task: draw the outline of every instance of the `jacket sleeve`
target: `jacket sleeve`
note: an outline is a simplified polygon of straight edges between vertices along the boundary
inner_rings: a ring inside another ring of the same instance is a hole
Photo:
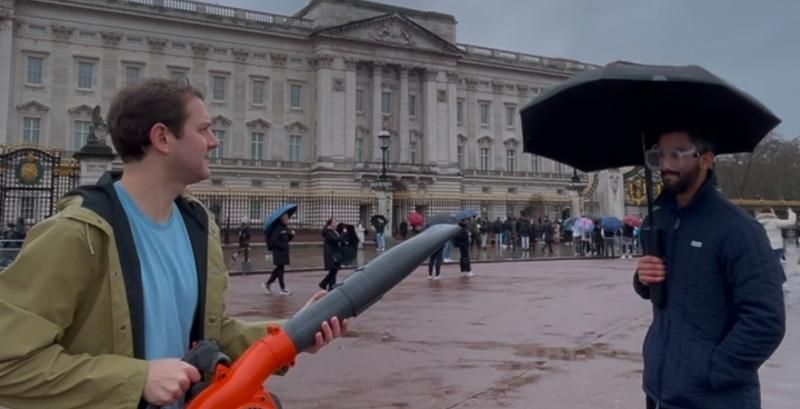
[[[795,213],[789,208],[788,215],[788,219],[774,219],[775,226],[779,229],[785,229],[790,228],[795,226],[797,221],[797,217]]]
[[[646,286],[639,281],[638,270],[636,270],[633,277],[633,287],[636,293],[642,298],[646,300],[650,300],[650,290],[648,286]]]
[[[711,359],[710,374],[711,385],[716,389],[734,386],[744,381],[770,357],[780,344],[785,334],[785,318],[784,299],[781,286],[782,280],[781,267],[772,254],[765,232],[755,221],[732,224],[723,244],[723,260],[726,271],[726,279],[731,289],[736,317],[731,329],[715,349]]]
[[[87,226],[79,222],[62,218],[51,218],[34,227],[16,260],[0,274],[0,334],[4,334],[0,343],[0,405],[17,409],[36,408],[135,408],[142,396],[148,371],[148,362],[118,355],[72,355],[60,344],[69,330],[81,300],[87,298],[88,286],[81,285],[101,279],[97,275],[106,273],[99,270],[98,264],[86,266],[99,258],[90,247]],[[97,336],[111,337],[109,333],[98,333]]]

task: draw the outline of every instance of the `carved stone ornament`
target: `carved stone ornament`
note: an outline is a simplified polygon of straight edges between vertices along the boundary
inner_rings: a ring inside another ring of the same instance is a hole
[[[117,46],[122,38],[122,34],[117,32],[100,32],[101,37],[104,44],[108,46]]]
[[[270,56],[272,63],[277,66],[284,67],[285,67],[287,62],[288,56],[287,54],[277,53],[271,53]]]
[[[345,66],[348,71],[355,71],[357,68],[358,60],[353,58],[344,58],[344,62]]]
[[[156,52],[162,52],[165,47],[167,43],[167,39],[147,37],[147,41],[148,45],[149,45],[150,49]]]
[[[404,28],[397,24],[389,21],[384,21],[377,26],[374,31],[370,33],[370,38],[377,41],[392,44],[407,46],[413,46],[414,42],[411,36]]]
[[[333,81],[333,90],[337,92],[343,92],[345,87],[344,83],[345,83],[344,79],[340,78],[334,78]]]
[[[199,57],[205,57],[207,56],[209,52],[211,47],[210,44],[202,43],[191,43],[192,53],[193,51],[194,56]]]
[[[59,40],[69,40],[71,37],[73,32],[75,31],[75,27],[69,27],[61,25],[52,25],[52,31],[53,35]]]
[[[233,48],[232,51],[234,57],[237,62],[246,62],[251,52],[247,49],[239,48]]]
[[[334,60],[334,56],[325,54],[316,55],[309,59],[309,63],[313,69],[322,68],[330,68],[332,65]]]

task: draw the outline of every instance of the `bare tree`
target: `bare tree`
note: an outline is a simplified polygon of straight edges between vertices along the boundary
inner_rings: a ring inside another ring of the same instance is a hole
[[[800,138],[789,140],[775,136],[769,136],[751,153],[744,154],[724,155],[719,157],[716,168],[719,183],[724,193],[730,198],[757,199],[777,199],[796,200],[800,199]]]

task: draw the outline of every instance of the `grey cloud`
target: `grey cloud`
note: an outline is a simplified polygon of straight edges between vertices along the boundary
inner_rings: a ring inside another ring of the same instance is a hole
[[[393,0],[386,2],[399,6],[441,12],[454,15],[458,22],[458,41],[466,43],[554,57],[569,58],[599,64],[620,60],[659,64],[699,64],[753,95],[774,111],[784,122],[776,129],[783,135],[800,136],[800,113],[795,107],[796,96],[800,94],[800,83],[796,78],[797,67],[800,63],[800,54],[795,43],[800,36],[800,2],[789,0],[752,1],[748,0],[486,0]],[[294,0],[223,0],[224,4],[282,14],[293,14],[308,2]]]

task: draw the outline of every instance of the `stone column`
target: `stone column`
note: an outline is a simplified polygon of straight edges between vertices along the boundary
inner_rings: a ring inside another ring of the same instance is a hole
[[[459,75],[455,72],[447,72],[447,99],[448,117],[447,115],[448,130],[446,142],[446,158],[448,165],[457,168],[458,125],[457,120],[457,88],[459,81]]]
[[[273,125],[270,129],[268,139],[265,145],[268,155],[266,159],[278,160],[279,159],[284,160],[288,159],[288,132],[284,126],[275,126],[278,124],[283,124],[286,122],[285,113],[288,107],[287,92],[288,85],[286,83],[286,66],[288,55],[280,53],[271,53],[270,56],[271,65],[270,70],[270,82],[272,98],[271,108]]]
[[[424,133],[423,138],[426,163],[436,164],[438,157],[437,141],[438,135],[438,117],[437,86],[436,82],[438,75],[438,71],[429,69],[424,72],[423,97],[423,101],[422,106],[424,110]]]
[[[330,158],[333,152],[334,126],[334,110],[333,89],[331,68],[334,58],[332,55],[319,54],[314,56],[311,60],[311,66],[316,72],[316,82],[317,94],[315,111],[317,120],[315,132],[316,146],[316,158],[319,162],[325,158]]]
[[[477,113],[479,113],[478,109],[476,92],[477,90],[478,80],[474,78],[465,78],[467,93],[464,103],[464,117],[467,141],[465,148],[465,164],[468,169],[480,169],[479,156],[479,147],[477,141],[482,135],[479,134],[479,129]]]
[[[571,201],[571,207],[572,209],[571,216],[578,217],[583,216],[583,201],[581,195],[577,191],[573,190],[567,191]]]
[[[14,71],[12,65],[14,58],[9,58],[12,56],[14,27],[14,11],[15,3],[12,1],[4,1],[0,6],[0,55],[8,57],[0,59],[0,144],[9,144],[8,138],[13,132],[9,115],[9,110],[13,103],[13,89],[12,72]]]
[[[344,112],[345,114],[344,147],[344,158],[355,160],[356,122],[356,109],[355,105],[356,101],[357,77],[356,75],[357,65],[357,60],[350,58],[344,58],[345,74],[344,82],[345,102]]]
[[[372,83],[373,91],[372,118],[372,125],[371,134],[373,156],[372,161],[380,162],[382,158],[382,153],[380,147],[381,143],[377,136],[379,132],[383,129],[382,98],[382,72],[385,64],[381,62],[373,62],[373,79]]]
[[[410,143],[410,130],[409,117],[410,113],[409,108],[409,87],[408,78],[411,67],[406,65],[402,65],[399,70],[400,80],[400,101],[399,136],[400,162],[407,163],[410,159],[409,155]]]
[[[70,67],[77,67],[69,46],[74,28],[61,27],[52,27],[55,38],[53,46],[52,58],[50,62],[53,71],[52,84],[47,84],[51,89],[51,109],[48,113],[46,129],[42,129],[40,144],[67,148],[68,134],[71,128],[67,109],[55,109],[55,107],[69,107],[71,101],[70,97],[77,85],[77,70]],[[93,88],[96,95],[100,84],[98,80]],[[95,74],[95,79],[101,78]]]
[[[623,219],[625,211],[624,184],[623,177],[619,169],[608,169],[591,176],[589,179],[590,187],[595,177],[599,178],[597,188],[594,194],[595,198],[598,202],[600,209],[602,215],[615,217]]]
[[[192,62],[192,67],[189,75],[190,84],[199,89],[208,97],[208,91],[205,86],[208,77],[207,62],[207,57],[211,48],[210,44],[204,43],[191,43],[191,47],[193,55]]]
[[[494,158],[494,170],[506,170],[506,148],[504,144],[505,122],[505,108],[502,97],[504,84],[499,81],[491,81],[492,91],[492,105],[490,115],[490,128],[492,132],[492,136],[494,141],[492,151]]]
[[[230,138],[231,144],[229,152],[231,157],[242,158],[250,158],[246,154],[249,142],[249,137],[246,124],[247,120],[246,116],[248,95],[248,87],[249,77],[247,71],[247,61],[250,55],[250,50],[241,48],[233,48],[232,52],[235,61],[231,75],[230,84],[233,92],[225,96],[231,99],[229,105],[233,121]]]

